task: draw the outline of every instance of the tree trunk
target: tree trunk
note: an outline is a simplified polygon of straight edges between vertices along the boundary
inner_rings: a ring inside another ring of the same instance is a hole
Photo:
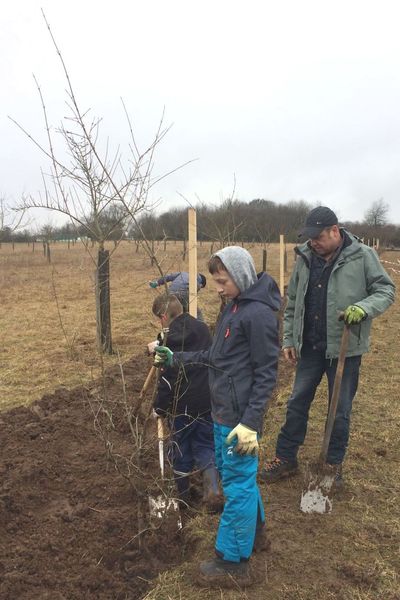
[[[263,249],[263,264],[262,271],[265,272],[267,268],[267,250],[265,249]]]
[[[99,249],[96,273],[96,311],[97,333],[97,338],[99,350],[104,353],[112,354],[111,322],[110,299],[109,270],[109,251],[105,250]]]

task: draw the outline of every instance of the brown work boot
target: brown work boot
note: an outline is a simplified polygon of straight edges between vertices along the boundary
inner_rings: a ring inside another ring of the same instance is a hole
[[[199,574],[197,578],[197,583],[202,586],[210,587],[233,588],[240,586],[248,586],[251,582],[250,570],[248,561],[234,562],[224,560],[218,556],[210,560],[201,562],[199,569]]]
[[[266,462],[260,474],[260,479],[268,483],[272,483],[281,479],[289,477],[296,474],[298,471],[298,466],[297,461],[287,461],[280,458],[276,457],[270,462]]]
[[[219,486],[219,477],[218,472],[215,466],[213,466],[205,469],[202,474],[203,480],[203,502],[207,510],[211,513],[218,513],[222,512],[224,504],[224,498]]]

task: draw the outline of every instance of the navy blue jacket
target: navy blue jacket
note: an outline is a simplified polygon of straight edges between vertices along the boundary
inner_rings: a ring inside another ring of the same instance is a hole
[[[186,414],[196,417],[211,410],[210,394],[207,369],[194,365],[181,366],[174,366],[164,369],[160,376],[157,393],[154,403],[154,409],[158,414],[163,415],[167,413],[175,416]],[[212,339],[207,325],[187,313],[182,313],[171,322],[167,339],[168,347],[174,352],[183,350],[187,351],[207,349],[211,346]]]
[[[235,300],[228,303],[220,317],[211,348],[207,351],[191,353],[185,352],[174,352],[174,364],[192,364],[199,363],[208,366],[211,400],[212,415],[215,422],[231,427],[236,426],[239,422],[261,433],[263,419],[266,407],[276,383],[279,348],[278,321],[276,311],[280,308],[281,298],[276,282],[266,273],[258,275],[258,281],[238,296]]]

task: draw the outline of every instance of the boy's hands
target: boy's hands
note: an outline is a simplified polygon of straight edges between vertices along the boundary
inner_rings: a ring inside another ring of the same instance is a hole
[[[227,445],[232,441],[234,437],[237,437],[237,444],[235,450],[238,454],[242,455],[246,455],[257,456],[259,447],[257,437],[257,432],[240,423],[227,435],[226,440]]]
[[[163,367],[168,367],[172,365],[173,359],[173,353],[168,347],[164,346],[156,346],[154,349],[156,354],[154,361],[154,366],[158,368]]]
[[[345,310],[343,314],[343,318],[346,324],[350,325],[359,323],[367,317],[367,313],[360,307],[356,305],[349,305]]]

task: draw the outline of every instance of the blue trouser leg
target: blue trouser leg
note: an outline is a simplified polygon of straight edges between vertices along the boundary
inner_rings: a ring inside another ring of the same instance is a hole
[[[215,462],[214,439],[212,418],[210,414],[205,414],[198,417],[194,417],[187,415],[177,415],[173,420],[171,424],[172,432],[172,441],[170,455],[175,472],[183,474],[188,473],[192,470],[194,466],[202,470],[210,466],[214,466]]]
[[[248,559],[252,552],[254,542],[258,512],[263,522],[265,517],[261,497],[256,480],[258,461],[258,457],[238,455],[234,450],[237,440],[228,445],[225,443],[226,437],[232,428],[217,424],[214,425],[216,460],[217,467],[220,473],[225,499],[224,509],[220,519],[215,548],[218,554],[226,560],[237,562]]]
[[[295,380],[292,394],[288,401],[286,421],[278,437],[276,452],[277,456],[289,461],[295,461],[299,446],[303,444],[306,435],[309,409],[315,395],[316,390],[324,373],[328,376],[329,398],[331,397],[337,364],[337,360],[328,360],[320,352],[305,348],[297,367]],[[353,399],[357,390],[361,356],[346,358],[342,380],[336,417],[327,456],[327,461],[333,464],[339,464],[343,461],[349,438],[351,408]]]
[[[196,467],[202,470],[215,466],[215,456],[214,439],[213,424],[211,414],[206,414],[199,417],[197,417],[193,426],[193,432],[190,438],[192,454]]]
[[[306,434],[309,410],[315,395],[316,390],[321,380],[325,370],[325,358],[321,353],[305,349],[301,357],[298,362],[293,389],[287,405],[286,421],[281,430],[278,437],[276,449],[276,455],[280,458],[292,462],[296,461],[298,447],[303,444]]]
[[[188,474],[192,471],[194,464],[190,439],[193,420],[186,415],[178,415],[173,419],[171,424],[172,434],[171,447],[170,445],[169,454],[175,474],[184,476]]]
[[[328,450],[327,458],[327,462],[331,464],[342,464],[348,444],[350,429],[350,416],[352,408],[352,403],[358,387],[359,371],[361,363],[361,356],[355,356],[346,358],[342,379],[337,410]],[[335,375],[336,371],[337,361],[333,361],[332,365],[329,364],[326,371],[328,380],[329,390],[329,399],[332,394]]]

